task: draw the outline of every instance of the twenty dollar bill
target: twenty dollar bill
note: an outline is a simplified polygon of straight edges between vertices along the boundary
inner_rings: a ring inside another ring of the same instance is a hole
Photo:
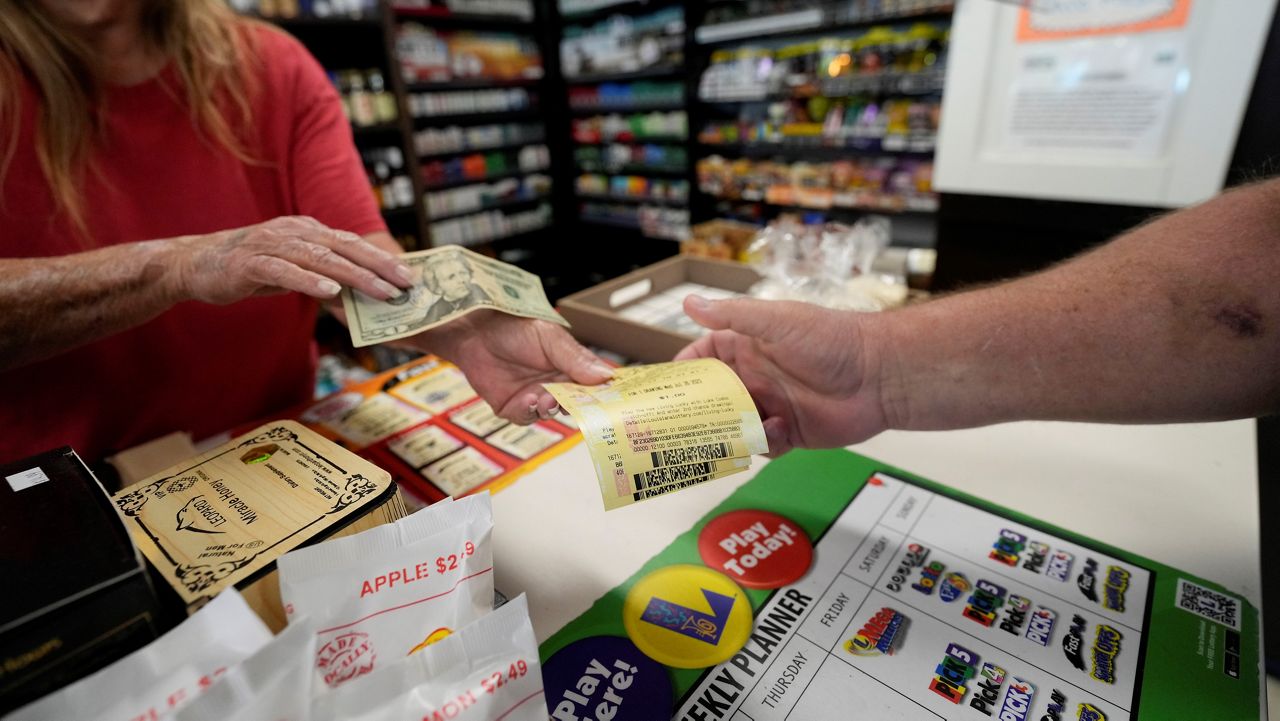
[[[728,366],[714,358],[620,368],[611,381],[598,387],[556,382],[543,386],[574,419],[582,431],[598,477],[605,508],[609,510],[749,468],[751,455],[768,452],[760,417],[744,385]]]
[[[569,326],[552,308],[537,276],[515,267],[457,246],[447,246],[403,255],[401,259],[414,271],[415,285],[401,295],[386,301],[377,300],[348,287],[343,289],[342,298],[354,347],[360,347],[413,336],[479,309],[491,309],[522,317],[540,319]]]

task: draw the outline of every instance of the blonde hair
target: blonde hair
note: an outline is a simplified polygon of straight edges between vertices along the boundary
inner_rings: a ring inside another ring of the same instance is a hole
[[[6,175],[17,146],[20,116],[19,80],[25,74],[38,94],[36,149],[42,171],[57,206],[87,236],[79,187],[91,146],[101,130],[101,80],[96,75],[94,54],[71,30],[49,15],[36,0],[0,0],[0,131],[8,136],[0,138],[0,181]],[[142,15],[144,39],[163,54],[179,75],[196,129],[247,162],[252,98],[258,88],[250,66],[257,61],[251,21],[235,14],[224,0],[144,0]]]

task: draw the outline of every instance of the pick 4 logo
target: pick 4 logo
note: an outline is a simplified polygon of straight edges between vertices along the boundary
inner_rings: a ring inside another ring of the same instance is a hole
[[[942,601],[950,603],[960,598],[971,590],[972,584],[968,581],[966,577],[958,573],[951,573],[946,576],[939,587],[939,596]]]
[[[1096,603],[1098,599],[1096,588],[1096,573],[1098,565],[1094,559],[1088,558],[1082,571],[1077,577],[1076,582],[1079,589],[1086,598]]]
[[[1086,671],[1083,655],[1083,634],[1087,623],[1084,618],[1078,615],[1073,615],[1072,623],[1067,634],[1063,637],[1062,647],[1067,659],[1073,666],[1082,671]]]
[[[905,615],[889,607],[882,607],[853,637],[846,641],[845,648],[851,655],[862,656],[893,655],[896,643],[901,637],[908,620]]]
[[[1062,551],[1057,551],[1050,557],[1048,567],[1045,573],[1047,577],[1060,582],[1066,582],[1070,575],[1074,559],[1072,554]]]
[[[1103,712],[1091,704],[1087,703],[1081,703],[1078,707],[1078,721],[1106,721],[1106,717]]]
[[[999,696],[1006,674],[1002,668],[990,663],[984,663],[978,685],[970,701],[970,707],[980,711],[989,716]]]
[[[1115,680],[1115,660],[1121,649],[1122,634],[1109,625],[1101,624],[1097,626],[1095,639],[1092,649],[1092,677],[1105,683],[1114,684]]]
[[[1035,688],[1033,684],[1020,678],[1014,677],[1004,697],[998,717],[999,721],[1025,721],[1031,708],[1035,693]]]
[[[996,611],[1002,607],[1005,601],[1006,591],[1003,587],[985,580],[979,579],[974,592],[968,599],[963,615],[968,618],[988,628],[994,624],[996,617]]]
[[[930,553],[930,549],[919,544],[913,543],[908,545],[907,552],[902,561],[898,566],[886,586],[890,591],[899,592],[903,585],[907,583],[915,568],[922,565]]]
[[[1035,611],[1031,616],[1029,624],[1024,636],[1027,639],[1035,642],[1042,646],[1047,646],[1051,640],[1054,627],[1056,623],[1056,613],[1044,607],[1037,607]]]
[[[1119,612],[1125,612],[1125,593],[1128,588],[1131,575],[1126,569],[1114,565],[1108,567],[1103,590],[1103,599],[1102,603],[1105,608]]]
[[[1024,597],[1015,594],[1010,596],[1004,608],[1005,616],[998,625],[1001,629],[1015,636],[1019,634],[1026,621],[1028,611],[1030,610],[1031,602]]]
[[[943,660],[935,667],[935,675],[929,685],[929,689],[953,704],[960,704],[968,690],[967,683],[975,674],[979,658],[976,654],[953,642],[947,646]]]

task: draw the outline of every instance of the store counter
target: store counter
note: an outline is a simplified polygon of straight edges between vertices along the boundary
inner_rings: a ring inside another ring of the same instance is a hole
[[[1260,607],[1257,477],[1254,422],[1157,426],[1119,426],[1066,423],[1016,423],[966,431],[886,433],[851,450],[1065,528],[1223,584]],[[589,608],[596,599],[620,583],[744,483],[765,462],[758,458],[754,470],[606,514],[602,509],[597,484],[585,446],[578,446],[494,497],[496,586],[508,596],[527,591],[536,634],[541,641]],[[796,479],[796,492],[804,493],[804,479]]]

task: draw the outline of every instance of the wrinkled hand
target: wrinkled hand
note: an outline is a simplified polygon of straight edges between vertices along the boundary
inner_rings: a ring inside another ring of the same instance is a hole
[[[691,295],[683,306],[691,318],[714,331],[691,344],[677,355],[677,360],[710,357],[724,361],[738,374],[759,408],[772,455],[784,453],[794,447],[836,447],[862,441],[884,430],[886,425],[872,368],[876,365],[866,350],[856,313],[829,310],[807,303],[737,299],[714,302]]]
[[[520,424],[529,424],[537,418],[549,418],[557,412],[558,406],[555,400],[541,388],[541,383],[567,381],[589,385],[601,384],[613,377],[612,369],[574,340],[564,328],[549,322],[515,317],[498,311],[481,310],[404,341],[419,350],[436,354],[458,365],[472,386],[499,416]]]
[[[401,288],[411,286],[412,272],[394,255],[371,244],[356,234],[332,229],[309,217],[281,217],[249,227],[196,236],[187,236],[170,241],[166,266],[175,297],[182,300],[196,300],[214,304],[228,304],[252,296],[293,290],[320,299],[334,298],[344,285],[351,286],[372,297],[384,300],[399,294]]]

